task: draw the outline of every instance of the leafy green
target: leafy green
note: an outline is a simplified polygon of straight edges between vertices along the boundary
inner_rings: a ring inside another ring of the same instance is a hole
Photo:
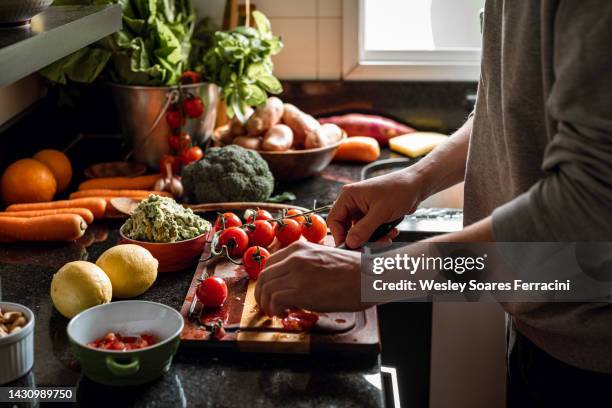
[[[69,80],[77,82],[90,83],[102,74],[113,82],[129,85],[149,85],[153,86],[174,85],[179,81],[181,73],[188,68],[191,45],[191,38],[195,23],[195,13],[190,0],[56,0],[54,4],[120,4],[123,10],[123,29],[86,48],[80,50],[60,60],[41,70],[41,74],[53,82],[64,84]]]
[[[252,15],[255,22],[256,28],[241,26],[229,31],[215,33],[213,44],[203,57],[204,75],[223,89],[223,97],[226,103],[228,116],[232,117],[235,115],[244,122],[246,107],[265,104],[268,93],[277,94],[283,91],[281,84],[273,75],[273,69],[272,56],[277,54],[283,49],[283,44],[280,38],[273,35],[269,20],[260,11],[254,11]]]

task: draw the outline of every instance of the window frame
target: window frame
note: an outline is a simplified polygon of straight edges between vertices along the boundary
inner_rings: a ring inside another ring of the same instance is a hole
[[[460,48],[433,50],[395,51],[367,51],[364,46],[365,8],[365,0],[343,0],[343,51],[342,70],[343,80],[391,80],[438,81],[478,81],[480,74],[480,58],[481,50],[476,48]]]

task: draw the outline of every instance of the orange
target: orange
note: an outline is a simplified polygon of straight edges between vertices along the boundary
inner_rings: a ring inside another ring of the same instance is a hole
[[[67,156],[61,151],[49,149],[45,149],[40,151],[33,156],[34,159],[39,161],[48,167],[55,177],[57,184],[57,192],[59,193],[65,190],[68,186],[72,178],[72,166]]]
[[[37,160],[31,159],[21,159],[8,166],[2,175],[1,184],[1,189],[4,202],[8,205],[18,203],[48,202],[52,200],[57,188],[57,183],[53,174],[49,168]]]

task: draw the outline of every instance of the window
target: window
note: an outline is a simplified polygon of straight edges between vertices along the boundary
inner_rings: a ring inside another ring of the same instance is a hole
[[[343,38],[344,44],[343,69],[344,78],[350,80],[365,80],[369,79],[386,80],[478,80],[480,68],[480,57],[481,39],[479,14],[486,0],[344,0],[344,16]]]

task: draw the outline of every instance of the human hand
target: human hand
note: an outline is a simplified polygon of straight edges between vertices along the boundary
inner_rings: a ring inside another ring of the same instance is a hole
[[[349,248],[358,248],[367,242],[376,228],[385,223],[393,221],[405,215],[414,211],[422,200],[422,190],[414,174],[406,170],[403,170],[355,183],[345,185],[326,219],[337,246],[344,241]],[[395,230],[392,237],[398,234]]]
[[[346,312],[364,310],[367,306],[360,302],[360,253],[301,241],[298,241],[275,253],[268,259],[266,267],[259,276],[255,290],[255,299],[262,310],[269,316],[281,316],[285,314],[285,310],[295,307],[317,312]]]

